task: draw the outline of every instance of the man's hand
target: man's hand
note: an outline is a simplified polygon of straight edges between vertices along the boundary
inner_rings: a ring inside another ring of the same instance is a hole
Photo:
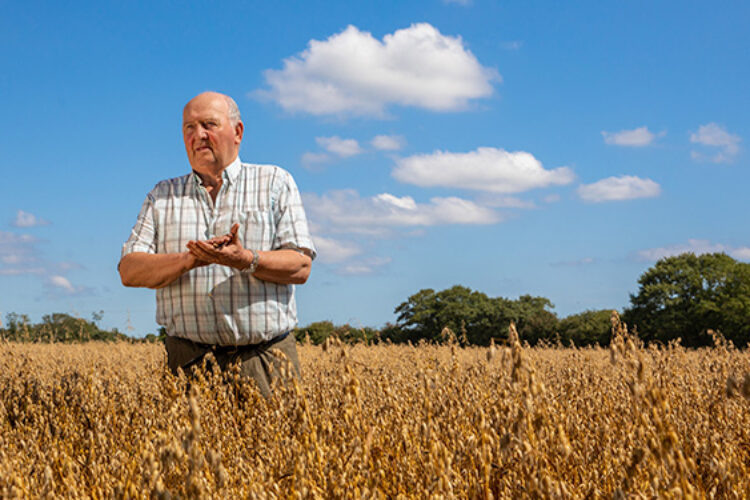
[[[186,255],[189,260],[188,270],[190,270],[210,264],[210,262],[205,261],[198,259],[195,255],[188,251]]]
[[[218,237],[205,241],[189,241],[187,247],[191,255],[199,261],[224,265],[242,270],[250,266],[253,258],[252,252],[243,248],[238,236],[239,224],[235,223],[232,227],[229,234]]]

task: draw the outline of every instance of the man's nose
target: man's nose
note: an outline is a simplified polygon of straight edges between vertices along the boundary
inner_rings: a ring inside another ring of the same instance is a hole
[[[198,126],[196,130],[197,136],[202,139],[207,137],[207,130],[202,126]]]

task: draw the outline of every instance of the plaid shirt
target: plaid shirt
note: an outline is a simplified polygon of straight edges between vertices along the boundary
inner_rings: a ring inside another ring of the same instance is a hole
[[[287,248],[303,249],[314,259],[315,254],[299,192],[291,175],[279,167],[268,165],[242,164],[238,158],[222,171],[222,184],[214,203],[196,173],[159,182],[148,194],[129,238],[122,248],[122,256],[132,252],[161,253],[185,252],[189,240],[203,240],[228,233],[233,223],[240,222],[239,237],[245,249],[266,251]],[[192,269],[166,287],[157,290],[157,322],[165,327],[169,335],[190,339],[195,342],[224,345],[260,344],[292,329],[298,324],[293,286],[260,280],[247,273],[225,266],[212,264]]]

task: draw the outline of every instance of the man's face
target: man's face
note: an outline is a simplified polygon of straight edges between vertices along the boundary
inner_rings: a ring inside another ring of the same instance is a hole
[[[233,126],[228,115],[228,104],[220,94],[206,93],[196,97],[187,104],[183,112],[183,136],[187,154],[191,165],[196,172],[203,173],[216,173],[220,171],[236,158],[242,138],[243,126],[241,122]]]

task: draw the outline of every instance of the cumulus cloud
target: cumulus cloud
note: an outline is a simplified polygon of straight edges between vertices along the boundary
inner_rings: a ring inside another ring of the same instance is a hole
[[[376,150],[389,151],[394,151],[402,149],[404,146],[406,141],[402,136],[394,135],[377,135],[372,139],[371,144]]]
[[[738,260],[750,260],[750,247],[734,247],[718,243],[712,243],[708,240],[696,239],[689,239],[686,244],[679,244],[670,246],[647,249],[639,251],[637,255],[640,260],[647,261],[656,261],[663,258],[679,255],[683,253],[691,252],[697,255],[713,253],[725,253]]]
[[[697,132],[691,133],[690,138],[691,143],[704,145],[712,149],[720,150],[714,154],[706,155],[698,151],[691,151],[691,157],[696,160],[701,161],[709,161],[715,163],[727,163],[732,161],[740,151],[739,145],[741,138],[737,135],[729,133],[725,128],[712,122],[705,125],[701,125]]]
[[[330,162],[333,158],[331,156],[325,153],[307,152],[302,155],[301,159],[301,163],[304,168],[311,169],[319,165]]]
[[[43,219],[22,210],[18,210],[16,217],[12,223],[13,227],[23,228],[39,226],[50,225],[49,221]]]
[[[90,295],[94,293],[94,290],[85,286],[74,286],[66,277],[59,275],[49,275],[46,280],[45,284],[47,289],[47,294],[51,296],[73,296]]]
[[[507,208],[530,209],[536,208],[536,204],[532,201],[522,199],[517,197],[488,194],[477,197],[477,201],[483,206],[499,208]]]
[[[588,202],[592,202],[619,201],[640,198],[648,198],[660,196],[661,188],[659,184],[648,178],[641,178],[633,176],[621,176],[619,177],[611,177],[589,184],[580,185],[577,191],[581,199]]]
[[[439,151],[429,154],[421,154],[399,159],[392,173],[395,178],[399,181],[424,187],[438,186],[504,193],[515,193],[548,186],[569,184],[575,177],[571,169],[567,167],[561,167],[551,170],[544,169],[542,165],[532,154],[522,151],[512,152],[490,147],[482,147],[467,153],[458,153]]]
[[[649,145],[658,137],[660,137],[666,134],[666,132],[662,132],[658,134],[651,133],[646,126],[645,126],[630,130],[622,130],[618,132],[613,132],[601,131],[602,135],[606,144],[630,147],[643,147]]]
[[[391,259],[390,258],[376,257],[371,257],[357,262],[353,262],[342,266],[336,270],[337,273],[343,275],[362,275],[371,274],[377,271],[381,267],[390,263]]]
[[[49,277],[49,284],[53,286],[61,289],[69,293],[75,293],[76,290],[67,278],[58,275],[54,275]]]
[[[264,75],[268,88],[255,93],[261,97],[272,100],[288,111],[299,111],[317,115],[345,115],[384,116],[388,105],[412,106],[440,112],[464,110],[472,100],[490,96],[493,92],[493,81],[500,81],[500,76],[495,70],[483,67],[465,45],[460,36],[445,36],[430,24],[420,23],[384,36],[381,41],[351,25],[342,32],[331,36],[325,41],[311,40],[306,50],[283,61],[283,70],[265,70]]]
[[[333,136],[331,137],[317,137],[316,141],[323,149],[339,157],[344,158],[354,156],[362,153],[362,150],[358,142],[354,139],[343,139],[337,136]]]
[[[362,249],[356,244],[322,236],[316,236],[314,239],[319,261],[327,263],[342,262],[354,256],[362,253]]]
[[[304,195],[304,202],[311,220],[330,231],[376,235],[381,234],[394,227],[425,226],[456,224],[468,224],[472,225],[493,224],[501,221],[501,216],[491,209],[479,205],[471,201],[455,197],[437,197],[430,199],[429,203],[418,203],[409,196],[400,197],[385,193],[363,199],[355,190],[338,190],[319,196],[315,194]]]

